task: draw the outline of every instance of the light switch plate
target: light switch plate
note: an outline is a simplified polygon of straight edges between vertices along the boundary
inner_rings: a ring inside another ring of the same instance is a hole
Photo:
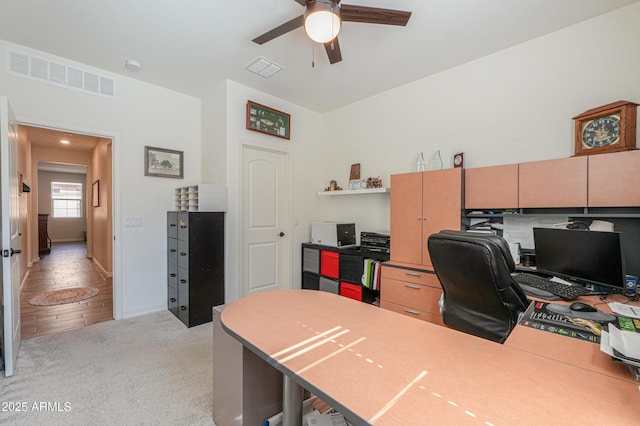
[[[126,217],[125,218],[125,227],[142,227],[142,216],[128,216]]]

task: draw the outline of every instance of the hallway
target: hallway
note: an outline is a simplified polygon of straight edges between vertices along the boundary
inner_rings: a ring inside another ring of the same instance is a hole
[[[28,339],[33,337],[65,331],[113,319],[113,303],[112,278],[105,278],[94,265],[91,259],[86,258],[86,244],[82,242],[54,243],[50,254],[41,256],[41,260],[31,267],[21,295],[21,327],[22,339]],[[89,286],[97,288],[100,292],[95,297],[77,302],[51,306],[35,306],[28,304],[31,298],[47,291],[74,286]]]

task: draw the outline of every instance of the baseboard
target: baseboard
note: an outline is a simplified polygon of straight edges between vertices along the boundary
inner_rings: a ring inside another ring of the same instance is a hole
[[[30,271],[28,268],[27,270],[20,285],[19,289],[19,293],[21,294],[25,285],[27,280],[30,273]]]
[[[113,274],[112,272],[106,271],[106,269],[94,258],[92,258],[94,264],[103,275],[107,278],[112,278]]]
[[[131,311],[125,312],[122,313],[122,319],[125,319],[139,316],[152,313],[163,311],[168,309],[166,305],[158,305],[160,306],[149,307]]]
[[[57,243],[74,242],[82,242],[85,240],[82,238],[71,238],[69,239],[61,239],[51,240],[52,243]]]

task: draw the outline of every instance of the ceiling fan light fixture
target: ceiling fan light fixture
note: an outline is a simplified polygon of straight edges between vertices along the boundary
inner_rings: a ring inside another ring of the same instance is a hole
[[[321,43],[326,43],[336,38],[341,28],[341,20],[339,6],[330,0],[312,0],[307,5],[304,17],[304,27],[307,34],[314,42]]]

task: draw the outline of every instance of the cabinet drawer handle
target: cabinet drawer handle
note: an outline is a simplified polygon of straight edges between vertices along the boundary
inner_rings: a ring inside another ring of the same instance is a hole
[[[415,315],[420,315],[420,311],[419,313],[418,311],[406,308],[404,308],[404,312],[405,312]]]
[[[179,308],[183,311],[187,310],[187,307],[186,306],[182,306]]]
[[[180,254],[181,256],[185,256],[188,254],[185,252],[181,252]]]
[[[187,283],[187,280],[183,279],[181,279],[180,282],[184,284],[185,283]]]
[[[409,284],[405,284],[405,287],[413,289],[417,289],[420,290],[421,288],[420,286],[416,285]]]
[[[170,276],[171,277],[176,277],[176,274],[175,273],[171,273]]]
[[[172,302],[172,303],[177,301],[177,299],[173,298],[172,299],[171,297],[170,302]]]
[[[406,275],[417,277],[421,277],[422,275],[422,274],[414,272],[406,272],[405,271]]]
[[[170,227],[176,227],[176,224],[172,224],[174,223],[170,224]]]
[[[178,250],[174,249],[170,249],[171,254],[172,253],[174,253]]]

